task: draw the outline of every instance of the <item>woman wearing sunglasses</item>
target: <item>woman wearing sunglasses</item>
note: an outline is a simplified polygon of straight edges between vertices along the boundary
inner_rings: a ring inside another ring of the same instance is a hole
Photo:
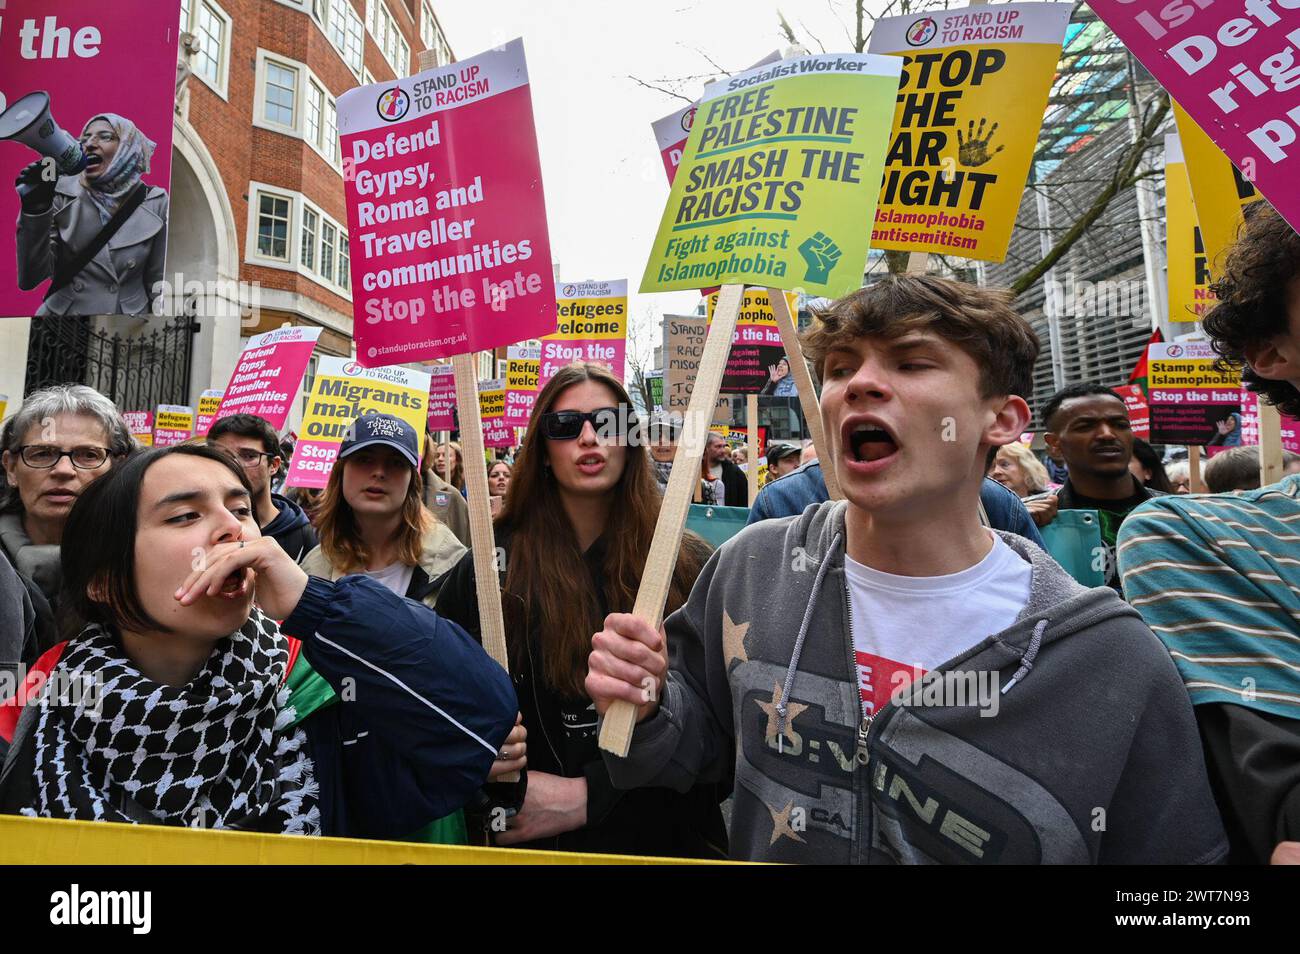
[[[726,850],[717,789],[704,786],[683,794],[665,789],[614,790],[597,747],[596,713],[583,688],[592,638],[608,613],[632,611],[661,503],[628,393],[603,365],[575,364],[564,367],[539,393],[502,510],[495,523],[510,666],[528,739],[528,771],[523,808],[496,837],[496,844],[546,849],[708,858]],[[438,612],[477,635],[479,624],[472,555],[467,554],[449,576],[438,601]],[[685,535],[665,611],[671,612],[684,602],[709,552],[698,536]]]
[[[141,453],[87,490],[68,519],[68,533],[80,542],[62,552],[67,598],[88,623],[78,635],[44,655],[35,668],[49,678],[24,685],[19,706],[0,707],[0,748],[11,744],[0,778],[0,811],[46,817],[369,838],[400,838],[460,807],[484,782],[517,716],[514,694],[504,673],[461,629],[360,574],[332,582],[305,574],[272,538],[260,536],[246,474],[226,450],[187,443]]]
[[[60,549],[68,516],[82,493],[137,447],[126,423],[111,400],[85,385],[59,385],[27,395],[18,413],[5,424],[0,439],[6,484],[0,496],[0,545],[20,574],[33,582],[53,609],[57,609],[61,586]]]

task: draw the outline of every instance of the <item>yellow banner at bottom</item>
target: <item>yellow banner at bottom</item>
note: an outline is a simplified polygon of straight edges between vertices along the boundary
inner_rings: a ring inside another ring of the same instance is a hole
[[[724,864],[728,862],[421,844],[387,841],[267,834],[127,824],[0,816],[0,864],[67,865],[378,865],[487,865]]]

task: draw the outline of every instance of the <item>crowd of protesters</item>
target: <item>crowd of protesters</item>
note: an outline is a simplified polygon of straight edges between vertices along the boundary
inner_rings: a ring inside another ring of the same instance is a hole
[[[288,453],[267,421],[245,414],[220,419],[203,439],[141,451],[113,403],[88,387],[67,384],[28,395],[0,433],[4,472],[0,532],[0,811],[36,816],[615,853],[801,862],[1252,863],[1295,861],[1300,853],[1300,463],[1292,454],[1281,482],[1259,487],[1259,449],[1230,445],[1204,468],[1211,494],[1189,494],[1187,470],[1134,437],[1124,400],[1100,382],[1071,383],[1041,406],[1043,457],[1023,446],[1039,340],[1001,292],[928,276],[892,276],[823,307],[802,343],[819,382],[825,461],[810,444],[775,441],[766,449],[767,483],[750,501],[746,459],[710,433],[693,490],[706,505],[749,507],[748,526],[715,551],[688,530],[677,552],[661,628],[632,613],[682,432],[678,422],[655,414],[641,433],[625,386],[600,365],[568,365],[539,392],[521,449],[487,468],[509,666],[504,670],[483,651],[462,449],[384,413],[352,421],[323,492],[276,491]],[[1227,260],[1205,328],[1220,356],[1262,400],[1300,414],[1300,237],[1260,202]],[[1067,511],[1096,513],[1102,586],[1082,586],[1051,554]],[[638,720],[626,758],[597,747],[600,719],[616,700],[636,706]],[[93,704],[66,695],[76,679],[100,687]],[[845,500],[829,501],[823,467],[834,467]]]

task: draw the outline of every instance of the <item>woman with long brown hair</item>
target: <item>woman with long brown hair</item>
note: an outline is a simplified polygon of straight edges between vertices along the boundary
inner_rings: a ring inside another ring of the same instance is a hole
[[[503,508],[495,522],[510,667],[528,735],[528,776],[523,807],[496,838],[497,844],[564,850],[705,857],[726,852],[717,788],[704,786],[682,794],[668,789],[614,790],[597,747],[596,712],[583,687],[592,638],[610,612],[631,612],[657,521],[661,501],[628,393],[603,365],[571,364],[562,369],[539,393]],[[472,555],[467,554],[449,576],[437,604],[438,613],[477,635],[479,624]],[[703,541],[689,533],[684,537],[665,610],[670,613],[684,602],[709,553]]]
[[[409,424],[388,413],[357,417],[343,442],[316,511],[316,528],[321,543],[304,558],[301,566],[307,574],[333,581],[351,574],[364,574],[399,596],[419,601],[433,609],[443,578],[467,551],[454,535],[423,504],[423,483],[419,466],[419,435]],[[464,844],[467,838],[462,814],[458,811],[414,836],[415,840]],[[512,735],[505,749],[522,757],[522,739]],[[492,774],[500,774],[506,767],[499,757]]]

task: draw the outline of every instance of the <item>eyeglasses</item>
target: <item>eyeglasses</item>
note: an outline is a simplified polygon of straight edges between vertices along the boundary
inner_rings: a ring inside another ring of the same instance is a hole
[[[257,466],[261,458],[265,457],[269,459],[273,459],[279,455],[258,452],[250,448],[241,448],[237,450],[233,450],[229,448],[222,448],[229,453],[231,453],[246,467],[253,467]],[[219,447],[222,445],[213,443],[208,446]]]
[[[56,446],[44,445],[25,445],[19,448],[20,457],[27,466],[36,469],[50,469],[56,466],[63,456],[67,456],[77,469],[93,470],[102,466],[111,454],[107,448],[95,446],[82,446],[65,451]]]
[[[82,146],[86,145],[92,141],[97,141],[101,143],[111,143],[117,141],[119,138],[114,132],[102,131],[94,134],[85,134],[79,139]]]
[[[552,440],[572,440],[581,436],[585,423],[590,422],[599,436],[606,439],[623,438],[636,421],[635,415],[628,406],[600,408],[589,412],[567,410],[542,414],[539,419],[542,437]]]

